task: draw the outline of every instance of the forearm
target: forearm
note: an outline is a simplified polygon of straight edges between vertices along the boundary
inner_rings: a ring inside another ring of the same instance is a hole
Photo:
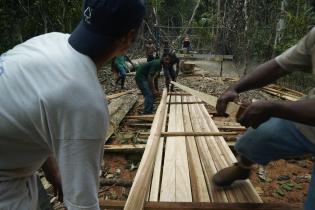
[[[257,67],[254,71],[243,78],[234,85],[229,88],[230,89],[234,90],[238,93],[240,93],[249,90],[260,88],[275,81],[286,74],[286,72],[279,66],[275,60],[271,60]]]
[[[312,126],[315,126],[315,99],[307,99],[309,100],[304,100],[293,102],[282,101],[278,101],[270,102],[271,104],[271,108],[270,108],[272,116],[275,117],[284,119],[304,124]]]

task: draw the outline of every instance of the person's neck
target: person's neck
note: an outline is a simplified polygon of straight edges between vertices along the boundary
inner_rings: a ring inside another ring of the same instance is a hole
[[[109,53],[105,54],[105,55],[94,58],[91,58],[96,66],[98,72],[101,68],[106,62],[114,57],[113,54],[114,53]]]

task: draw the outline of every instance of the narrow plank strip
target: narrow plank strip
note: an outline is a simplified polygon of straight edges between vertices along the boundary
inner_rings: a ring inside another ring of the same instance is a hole
[[[180,137],[176,137],[176,151],[175,155],[176,161],[175,159],[176,164],[175,167],[176,175],[175,179],[176,183],[176,202],[192,202],[192,198],[190,181],[187,152],[185,137],[183,136],[178,136]],[[178,132],[183,132],[184,130],[184,122],[183,117],[182,106],[183,105],[179,104],[174,106],[176,106],[176,124],[175,124],[177,133]],[[181,96],[176,96],[176,102],[180,103],[181,101]]]
[[[242,183],[241,188],[248,200],[248,202],[251,202],[262,203],[262,200],[248,179],[245,181],[240,181],[235,185],[239,185],[239,183]],[[237,162],[237,160],[233,153],[226,142],[223,137],[217,136],[219,137],[214,137],[220,148],[223,152],[227,162],[229,166],[236,162]],[[210,130],[214,132],[219,131],[214,122],[210,117],[205,117],[207,123],[210,128]],[[209,116],[205,107],[203,106],[199,106],[204,116]]]
[[[202,167],[197,147],[196,142],[194,137],[187,136],[186,139],[187,150],[189,165],[190,174],[191,182],[191,186],[192,192],[193,202],[210,202],[210,199],[205,179],[202,169]],[[187,103],[183,105],[183,110],[184,124],[185,132],[193,132],[193,128],[192,127],[189,112]],[[183,102],[184,102],[188,101],[187,100],[185,96],[183,98]]]
[[[213,174],[214,175],[217,171],[214,162],[209,150],[208,150],[206,141],[205,137],[195,137],[197,145],[198,150],[200,157],[205,177],[205,181],[206,181],[209,194],[212,203],[213,202],[221,202],[225,203],[229,201],[228,200],[224,190],[216,188],[212,181]],[[194,110],[196,105],[194,105],[190,104],[189,106],[188,104],[191,122],[194,132],[201,132],[201,130],[198,124],[198,119],[196,118],[200,117],[196,115]],[[187,100],[189,99],[188,97]]]
[[[209,152],[214,164],[215,168],[215,173],[219,170],[223,168],[224,168],[224,163],[221,156],[220,151],[217,150],[217,146],[215,142],[213,142],[213,137],[205,137],[205,142],[204,146]],[[204,132],[208,131],[205,124],[204,123],[203,117],[200,112],[198,106],[199,105],[193,105],[192,108],[193,113],[197,116],[196,127],[200,132]],[[229,203],[230,202],[235,202],[237,201],[236,197],[232,191],[228,190],[224,190],[226,194]],[[187,101],[194,101],[193,97],[189,97]],[[221,188],[215,187],[216,190],[220,189]],[[217,191],[214,191],[214,193],[217,193]],[[210,144],[211,146],[208,145]]]
[[[212,156],[217,170],[220,170],[227,167],[229,165],[228,164],[224,156],[224,154],[220,149],[216,142],[214,137],[206,137],[207,145],[210,152]],[[225,191],[228,197],[229,202],[246,202],[246,198],[242,193],[240,189],[236,187],[232,187],[234,188],[226,188]],[[195,114],[201,117],[198,118],[199,121],[199,125],[202,131],[210,131],[210,129],[200,108],[197,104],[195,107]],[[207,117],[210,118],[209,114]]]
[[[133,145],[104,145],[105,154],[110,153],[139,153],[143,152],[146,146],[146,144],[137,144]]]
[[[166,137],[165,151],[162,177],[160,193],[160,201],[176,201],[176,190],[175,185],[176,183],[175,178],[176,174],[175,167],[175,160],[174,155],[176,152],[176,137],[168,137],[167,139]],[[176,131],[176,109],[175,105],[170,105],[169,119],[168,126],[168,131]],[[176,101],[175,96],[171,96],[170,102],[174,102]]]
[[[187,210],[217,210],[303,210],[303,204],[299,203],[294,204],[282,203],[261,203],[257,204],[251,203],[244,203],[240,204],[234,203],[219,203],[197,202],[193,202],[189,203],[185,202],[184,203],[180,202],[146,202],[143,209],[152,210],[174,210],[178,209]],[[99,204],[101,208],[110,209],[123,209],[126,201],[106,200],[99,200]]]
[[[157,151],[164,117],[166,109],[166,100],[167,92],[164,88],[161,101],[157,111],[155,117],[152,127],[151,134],[148,140],[147,145],[145,150],[141,161],[135,178],[127,200],[126,205],[124,209],[127,210],[143,209],[145,199],[148,192],[148,188],[150,187],[150,181],[152,176],[154,164],[154,160],[156,156]]]
[[[150,196],[149,200],[152,201],[159,201],[160,184],[161,180],[163,153],[165,138],[161,136],[158,149],[155,161],[153,176],[151,186],[150,192]],[[163,131],[165,132],[167,130],[166,126],[167,118],[168,113],[169,105],[166,105],[166,109],[167,111],[165,112],[162,130]],[[170,96],[167,96],[167,101],[170,101]]]

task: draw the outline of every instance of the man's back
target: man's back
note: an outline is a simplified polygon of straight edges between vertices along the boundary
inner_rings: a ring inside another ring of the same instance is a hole
[[[96,68],[92,60],[88,57],[75,51],[68,43],[68,35],[57,33],[50,33],[32,39],[14,48],[1,57],[0,66],[0,99],[1,103],[0,110],[0,181],[12,180],[30,176],[40,167],[50,153],[54,154],[58,161],[62,177],[66,182],[71,174],[65,168],[69,161],[75,164],[75,159],[81,160],[80,153],[75,151],[84,147],[87,142],[91,145],[102,145],[107,125],[106,117],[107,111],[103,92],[98,82],[96,74]],[[101,153],[101,147],[95,146],[89,151],[95,155],[86,158],[92,160],[96,158],[98,163],[100,156],[94,153]],[[64,199],[76,203],[70,196],[71,192],[67,191]],[[70,181],[68,189],[74,189],[73,185]]]

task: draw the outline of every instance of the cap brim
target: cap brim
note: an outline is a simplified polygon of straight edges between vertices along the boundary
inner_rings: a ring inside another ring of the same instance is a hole
[[[112,44],[114,40],[114,38],[100,35],[94,32],[87,28],[87,26],[81,21],[76,28],[72,33],[70,36],[68,41],[73,48],[79,52],[83,54],[87,55],[91,57],[99,56],[104,54]]]

